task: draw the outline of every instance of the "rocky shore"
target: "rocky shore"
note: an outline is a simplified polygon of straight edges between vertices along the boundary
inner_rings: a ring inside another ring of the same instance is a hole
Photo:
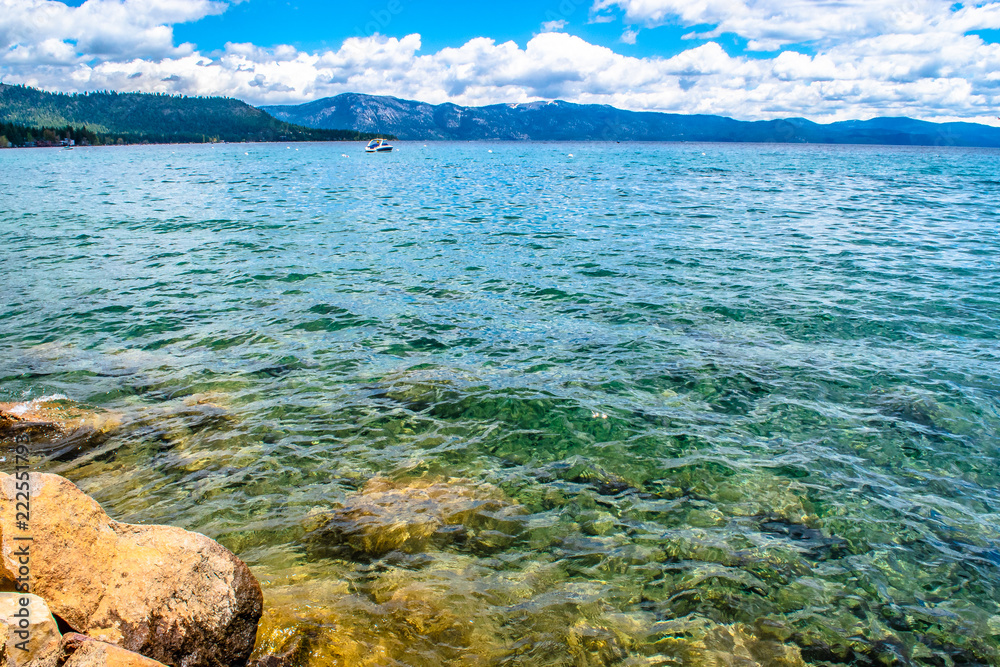
[[[165,665],[173,667],[244,667],[254,647],[263,601],[260,585],[245,563],[212,539],[175,527],[155,525],[133,525],[112,520],[98,504],[70,481],[58,475],[30,472],[16,445],[29,440],[31,457],[53,460],[101,445],[123,427],[120,415],[83,409],[62,397],[49,397],[25,403],[0,403],[0,441],[3,457],[13,474],[0,474],[0,667],[75,667]]]
[[[0,540],[3,544],[0,565],[0,605],[3,621],[5,664],[50,667],[90,665],[163,664],[179,667],[238,667],[246,664],[253,648],[262,607],[261,588],[247,566],[228,550],[205,536],[169,526],[137,526],[114,521],[90,498],[67,479],[42,472],[17,475],[0,474]],[[30,505],[30,520],[22,521],[25,497]]]

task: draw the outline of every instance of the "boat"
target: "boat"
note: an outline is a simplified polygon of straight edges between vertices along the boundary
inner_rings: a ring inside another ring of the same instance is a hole
[[[364,151],[368,153],[385,152],[392,151],[393,147],[385,139],[377,138],[370,141]]]

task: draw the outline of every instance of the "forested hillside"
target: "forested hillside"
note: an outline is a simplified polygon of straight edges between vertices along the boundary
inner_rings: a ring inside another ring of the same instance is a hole
[[[87,143],[136,143],[197,142],[366,140],[375,135],[349,130],[308,128],[275,119],[267,113],[236,99],[217,97],[191,97],[141,93],[96,92],[77,94],[50,93],[29,87],[0,84],[0,122],[8,125],[0,132],[14,145],[43,140],[43,128],[49,128],[62,138],[68,126],[92,134]],[[33,139],[24,139],[29,133]]]

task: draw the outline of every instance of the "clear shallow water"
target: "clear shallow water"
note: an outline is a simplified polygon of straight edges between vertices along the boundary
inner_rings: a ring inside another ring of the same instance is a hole
[[[0,151],[0,261],[0,401],[59,394],[124,416],[125,429],[99,448],[39,464],[74,480],[120,521],[174,524],[215,537],[250,563],[265,587],[267,606],[260,649],[280,649],[297,628],[308,640],[296,659],[308,664],[711,664],[705,647],[720,628],[792,647],[815,664],[1000,664],[1000,440],[1000,214],[1000,153],[976,150],[695,145],[411,144],[390,155],[364,156],[356,144],[188,146]],[[399,554],[344,548],[344,537],[312,532],[330,513],[375,496],[365,482],[377,475],[396,483],[387,514],[405,517],[420,483],[497,503]]]

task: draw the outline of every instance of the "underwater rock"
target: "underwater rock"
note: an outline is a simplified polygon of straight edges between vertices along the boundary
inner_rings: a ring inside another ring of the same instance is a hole
[[[641,493],[640,489],[633,483],[616,473],[604,469],[597,465],[593,461],[581,456],[574,456],[565,460],[549,465],[548,470],[561,479],[571,482],[588,485],[601,495],[615,495],[630,491]]]
[[[961,433],[968,430],[969,425],[961,412],[940,401],[934,393],[919,388],[907,386],[900,386],[889,390],[881,389],[872,390],[873,405],[883,414],[892,419],[935,432],[944,432]]]
[[[46,600],[51,610],[75,630],[177,667],[216,667],[244,665],[252,649],[262,603],[261,589],[246,564],[220,545],[203,535],[168,526],[136,526],[111,520],[98,504],[66,479],[52,474],[31,473],[28,490],[31,501],[31,566],[32,590]],[[17,489],[15,477],[0,473],[0,536],[16,536],[15,507]],[[18,566],[9,537],[0,561],[0,579],[14,579]]]
[[[48,397],[22,403],[0,403],[0,443],[12,442],[17,435],[29,435],[33,453],[59,457],[77,448],[97,446],[115,434],[121,426],[121,417],[117,414],[84,409],[65,399],[54,397]]]
[[[308,638],[311,633],[307,630],[302,631],[297,626],[291,637],[286,638],[275,650],[278,652],[269,653],[248,662],[248,667],[298,667],[306,663],[306,655],[311,643]]]
[[[393,566],[384,560],[363,569],[331,562],[305,564],[267,577],[270,582],[252,667],[306,667],[407,665],[411,667],[527,665],[579,666],[592,667],[640,663],[621,661],[636,658],[652,624],[652,615],[614,614],[606,600],[608,587],[567,580],[562,567],[527,556],[518,564],[485,563],[483,558],[451,552],[439,552],[427,557],[419,568]]]
[[[343,506],[315,519],[315,529],[305,536],[307,551],[313,556],[335,556],[341,554],[371,558],[379,557],[397,550],[409,553],[423,552],[433,543],[445,544],[459,542],[487,551],[502,548],[514,540],[522,528],[518,516],[526,512],[523,508],[512,501],[497,487],[464,479],[432,480],[422,478],[396,482],[383,477],[375,477],[368,482],[361,492],[347,499]]]
[[[131,415],[129,426],[136,436],[147,440],[165,443],[170,447],[187,447],[197,435],[205,431],[232,429],[237,420],[219,397],[213,394],[198,394],[186,397],[181,401],[172,401],[144,407]]]
[[[688,498],[707,502],[727,516],[740,517],[769,517],[776,520],[812,527],[818,520],[808,494],[808,488],[801,482],[783,477],[768,469],[734,470],[726,466],[715,469],[710,465],[692,464],[676,470],[675,483]]]
[[[602,536],[607,535],[613,531],[617,524],[617,520],[612,514],[602,511],[585,513],[579,517],[581,529],[585,534],[593,536]]]
[[[419,365],[391,373],[379,380],[377,384],[372,386],[372,398],[383,399],[397,403],[417,412],[442,403],[452,403],[461,399],[461,389],[479,381],[476,377],[458,368]]]
[[[760,636],[751,628],[743,624],[721,625],[701,617],[686,617],[679,619],[658,623],[654,630],[660,637],[656,642],[656,648],[687,667],[806,667],[800,649],[796,646]]]
[[[762,517],[758,528],[762,532],[782,537],[794,543],[799,551],[814,561],[821,561],[840,556],[847,551],[847,541],[835,536],[828,537],[821,530],[801,524],[791,523],[778,518]]]
[[[473,581],[467,581],[465,586],[451,587],[459,582],[450,567],[457,565],[459,571],[472,564],[468,557],[459,557],[458,561],[448,560],[448,572],[436,571],[442,576],[450,576],[445,587],[435,580],[434,567],[417,573],[393,568],[372,582],[356,582],[353,586],[344,581],[324,578],[322,569],[292,583],[268,588],[265,614],[261,621],[252,667],[327,667],[331,665],[349,665],[353,667],[380,667],[384,665],[409,665],[413,667],[436,667],[443,664],[482,665],[497,664],[493,659],[498,649],[497,628],[490,618],[479,615],[482,600]]]
[[[118,646],[77,633],[67,633],[62,640],[62,657],[65,661],[59,664],[59,667],[165,667],[162,663],[133,652],[124,649]]]
[[[573,664],[578,667],[603,667],[617,664],[626,659],[629,655],[628,651],[618,635],[610,629],[585,620],[579,620],[569,631],[567,641],[569,652],[573,659]]]
[[[0,650],[5,652],[0,661],[1,667],[11,667],[29,662],[41,663],[54,662],[59,655],[61,636],[55,620],[42,598],[32,594],[15,592],[1,592],[0,597],[0,636],[3,646]]]

